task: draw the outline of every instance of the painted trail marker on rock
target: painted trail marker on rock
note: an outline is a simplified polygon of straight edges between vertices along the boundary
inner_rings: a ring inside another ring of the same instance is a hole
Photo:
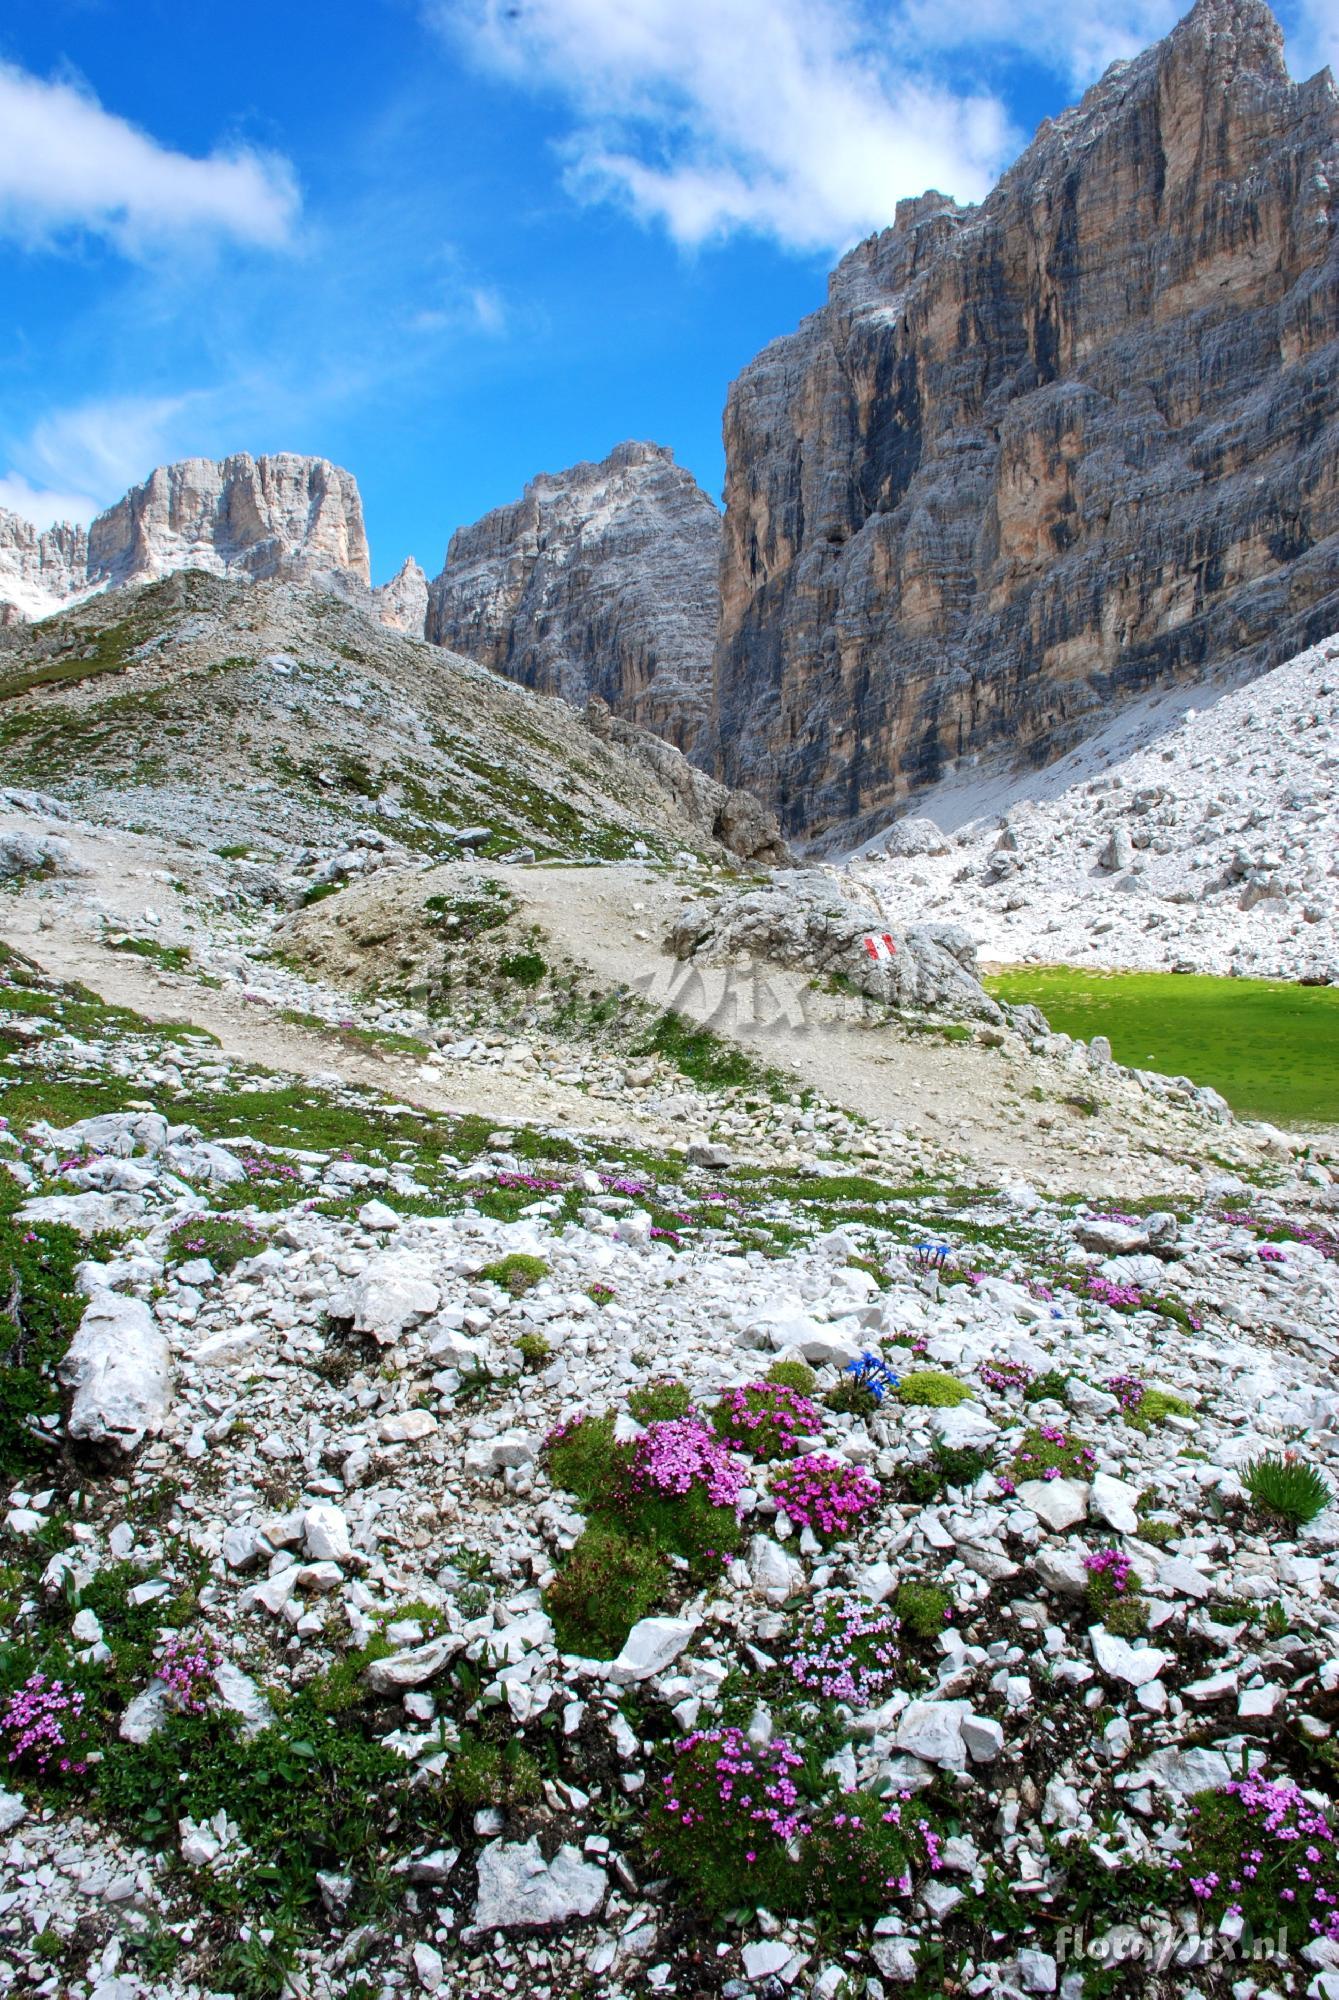
[[[866,934],[863,940],[864,948],[870,958],[874,960],[889,960],[896,956],[897,948],[892,935],[885,934]]]

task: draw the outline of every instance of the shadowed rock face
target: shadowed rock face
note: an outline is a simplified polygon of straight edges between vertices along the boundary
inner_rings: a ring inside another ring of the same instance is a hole
[[[1004,747],[1043,762],[1124,694],[1213,665],[1263,669],[1339,626],[1339,255],[1332,191],[1339,183],[1339,107],[1327,72],[1298,87],[1285,74],[1280,30],[1262,0],[1203,0],[1166,41],[1108,75],[1038,137],[981,207],[963,209],[936,193],[899,205],[894,228],[859,245],[833,272],[827,307],[763,352],[732,387],[726,412],[727,502],[711,748],[719,774],[775,803],[788,827],[816,830],[894,805],[964,754]]]
[[[494,511],[452,536],[444,570],[432,584],[425,636],[543,692],[561,695],[579,707],[594,695],[618,715],[651,729],[691,755],[700,747],[709,711],[711,664],[719,607],[720,517],[713,503],[667,449],[651,444],[625,442],[604,459],[530,481],[520,502]]]
[[[182,569],[202,569],[214,574],[319,583],[364,590],[370,585],[368,550],[359,491],[352,475],[324,459],[290,454],[237,454],[219,461],[192,458],[159,468],[84,530],[61,526],[39,536],[20,516],[0,513],[0,606],[22,617],[43,617],[70,601],[105,587],[149,581]]]

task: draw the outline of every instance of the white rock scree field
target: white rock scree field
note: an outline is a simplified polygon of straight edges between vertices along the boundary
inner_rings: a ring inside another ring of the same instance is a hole
[[[986,961],[1339,980],[1333,413],[1335,94],[1287,79],[1276,24],[1257,0],[1204,0],[1174,33],[1048,125],[980,210],[928,195],[841,263],[826,308],[757,359],[730,394],[726,517],[662,446],[626,443],[459,530],[435,579],[412,560],[374,589],[357,484],[330,461],[277,452],[161,467],[84,531],[0,516],[0,1991],[52,2000],[771,2000],[1014,1999],[1339,2000],[1339,1133],[1252,1122],[1205,1084],[1130,1066],[986,990]]]

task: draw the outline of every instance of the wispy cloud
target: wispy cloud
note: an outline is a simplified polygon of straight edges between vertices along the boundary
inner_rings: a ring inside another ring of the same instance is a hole
[[[427,0],[437,26],[463,39],[479,61],[519,82],[560,94],[575,115],[567,177],[577,193],[620,199],[645,219],[660,221],[681,244],[694,245],[742,227],[798,250],[833,249],[888,221],[897,197],[935,185],[966,199],[983,194],[1018,140],[1001,102],[985,92],[954,88],[892,54],[886,35],[876,33],[851,0]]]
[[[274,249],[289,241],[300,206],[296,180],[289,162],[274,154],[240,146],[196,158],[163,145],[104,107],[80,84],[62,80],[47,81],[0,62],[0,231],[29,244],[49,243],[71,232],[93,232],[134,256],[189,235],[205,235]]]
[[[42,528],[60,520],[86,522],[173,453],[192,398],[114,398],[91,401],[49,413],[9,449],[10,468],[0,476],[0,502]]]

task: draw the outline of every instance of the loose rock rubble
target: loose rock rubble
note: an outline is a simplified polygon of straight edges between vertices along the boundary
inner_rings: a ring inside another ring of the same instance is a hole
[[[1145,1990],[1327,1995],[1339,1949],[1317,1936],[1265,1940],[1279,1958],[1243,1968],[1236,1918],[1177,1874],[1197,1804],[1250,1773],[1325,1795],[1339,1710],[1339,1506],[1291,1528],[1249,1498],[1250,1463],[1289,1450],[1339,1485],[1339,1215],[1333,1154],[1289,1147],[1251,1183],[1208,1164],[1195,1195],[1112,1206],[1024,1187],[969,1189],[928,1166],[910,1185],[867,1156],[859,1126],[836,1119],[822,1173],[780,1165],[770,1100],[733,1094],[731,1145],[653,1148],[583,1131],[432,1117],[344,1086],[256,1074],[197,1036],[156,1032],[8,963],[3,1095],[12,1325],[52,1289],[65,1329],[5,1445],[5,1743],[20,1740],[11,1703],[36,1673],[82,1697],[54,1714],[71,1770],[16,1755],[1,1800],[0,1983],[80,2000],[243,1993],[471,1995],[885,1993],[950,1976],[969,1994],[1086,1993],[1085,1978],[1124,1950]],[[600,1509],[563,1484],[552,1438],[605,1421],[611,1452],[657,1434],[651,1394],[669,1382],[701,1419],[781,1361],[815,1371],[800,1458],[876,1484],[878,1504],[831,1537],[777,1504],[777,1462],[738,1452],[731,1548],[712,1567],[675,1555],[607,1658],[561,1651],[554,1589]],[[815,1911],[798,1888],[775,1908],[712,1901],[718,1856],[689,1869],[666,1829],[667,1785],[719,1739],[752,1759],[797,1746],[809,1842],[830,1838],[844,1802],[877,1799],[935,1830],[903,1887]],[[811,1625],[854,1604],[893,1632],[897,1657],[865,1701],[816,1693],[797,1677]]]
[[[851,862],[854,879],[875,890],[894,922],[906,924],[938,912],[969,929],[987,960],[1035,959],[1149,970],[1193,970],[1333,982],[1339,979],[1339,743],[1339,640],[1336,636],[1236,690],[1191,688],[1151,695],[1069,756],[1028,775],[965,771],[917,802],[917,815],[868,842]]]

